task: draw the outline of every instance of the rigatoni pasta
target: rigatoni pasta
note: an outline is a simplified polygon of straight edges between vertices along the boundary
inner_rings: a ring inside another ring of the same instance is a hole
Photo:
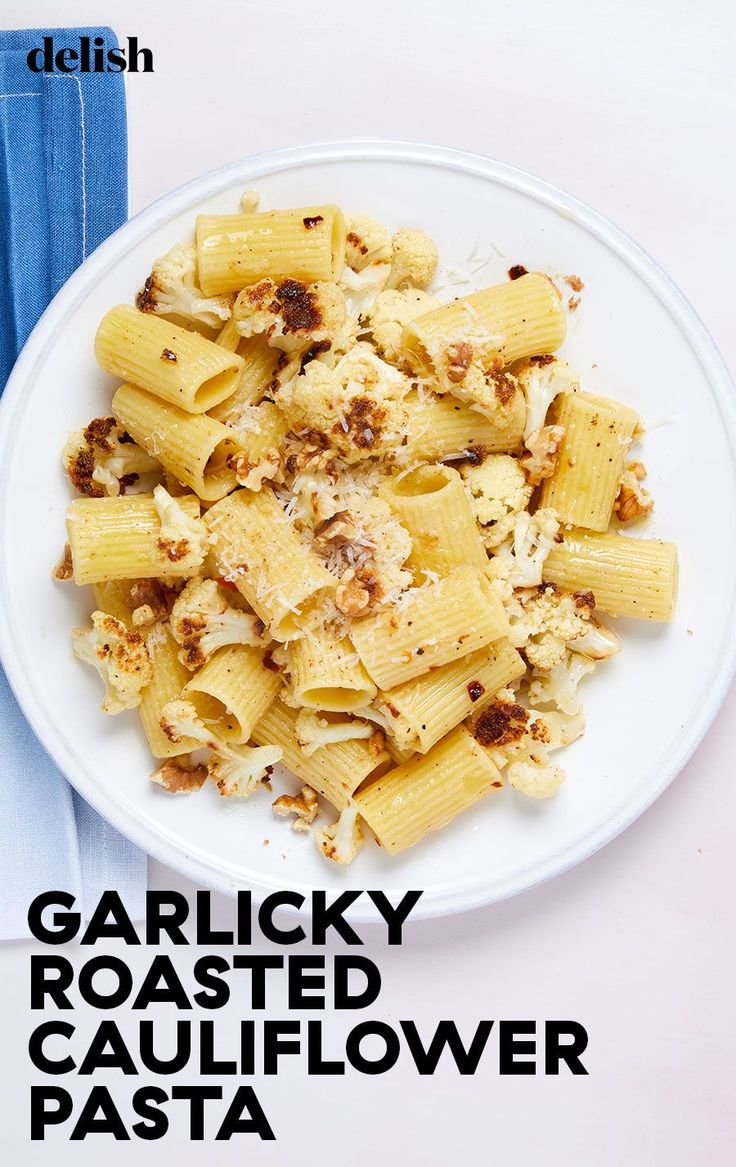
[[[112,411],[117,420],[148,453],[156,456],[169,474],[195,491],[203,501],[214,501],[228,494],[238,482],[230,462],[241,450],[235,431],[206,415],[191,414],[133,385],[124,384],[114,393]]]
[[[285,211],[258,212],[236,215],[198,216],[196,230],[198,268],[202,291],[208,296],[237,291],[265,276],[287,276],[308,282],[335,279],[343,267],[345,251],[345,226],[342,214],[336,206],[318,206]]]
[[[596,606],[611,615],[635,617],[662,622],[672,620],[676,600],[678,579],[677,547],[673,543],[655,539],[630,538],[619,533],[595,533],[582,530],[565,531],[561,540],[552,550],[545,565],[545,576],[570,592],[590,587],[595,597]]]
[[[561,522],[600,532],[607,530],[619,490],[627,452],[641,423],[637,414],[632,410],[615,402],[587,393],[565,393],[559,398],[555,422],[564,432],[554,472],[543,482],[540,505],[553,508]]]
[[[566,337],[566,304],[552,277],[514,265],[503,279],[457,299],[447,288],[431,292],[439,257],[433,242],[416,227],[390,231],[365,215],[346,216],[334,205],[256,212],[251,198],[240,214],[199,216],[195,238],[156,260],[134,307],[111,308],[100,325],[95,348],[102,368],[121,379],[101,415],[70,435],[62,462],[79,497],[67,509],[67,545],[53,575],[93,587],[91,624],[73,631],[74,653],[97,669],[105,685],[105,712],[137,708],[154,759],[155,792],[189,793],[209,781],[224,798],[245,798],[291,776],[301,788],[276,797],[272,807],[337,863],[349,863],[371,834],[388,856],[413,846],[493,791],[541,799],[558,793],[566,774],[551,756],[585,731],[579,683],[622,646],[600,613],[666,621],[674,617],[678,570],[675,544],[627,532],[653,511],[644,465],[631,450],[644,431],[635,408],[592,393],[566,361],[554,355]]]
[[[141,387],[187,412],[199,414],[215,406],[233,393],[243,364],[239,356],[199,335],[154,315],[143,313],[128,305],[120,305],[108,312],[99,326],[95,341],[95,352],[98,362],[105,371]]]

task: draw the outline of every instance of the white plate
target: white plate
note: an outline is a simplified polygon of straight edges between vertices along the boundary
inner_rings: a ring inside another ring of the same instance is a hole
[[[29,340],[4,395],[0,417],[1,599],[0,644],[9,679],[37,735],[80,792],[119,829],[159,859],[202,883],[227,892],[251,886],[257,898],[274,888],[424,888],[416,915],[440,915],[504,898],[571,867],[612,838],[654,801],[685,763],[714,717],[735,667],[736,415],[729,377],[699,318],[663,272],[627,236],[573,198],[506,165],[451,150],[394,143],[350,142],[288,150],[257,157],[204,177],[163,198],[123,227],[90,258],[58,295]],[[106,719],[99,711],[100,680],[72,658],[68,631],[90,611],[89,595],[51,581],[49,573],[64,543],[64,512],[68,495],[58,456],[67,432],[108,409],[111,381],[96,368],[92,346],[97,322],[107,307],[132,298],[157,255],[191,232],[195,213],[235,210],[246,186],[257,186],[265,207],[337,202],[349,211],[366,211],[394,227],[408,223],[425,228],[437,241],[445,268],[481,269],[453,295],[502,280],[510,264],[582,275],[586,288],[563,351],[582,375],[584,388],[631,403],[653,427],[642,448],[657,509],[646,533],[677,540],[681,551],[681,586],[676,618],[669,628],[623,621],[624,651],[585,685],[588,733],[564,755],[569,778],[556,799],[534,804],[508,789],[394,860],[368,844],[349,870],[323,860],[309,838],[297,835],[271,813],[268,796],[233,807],[208,787],[188,798],[171,798],[147,780],[152,765],[134,713]]]

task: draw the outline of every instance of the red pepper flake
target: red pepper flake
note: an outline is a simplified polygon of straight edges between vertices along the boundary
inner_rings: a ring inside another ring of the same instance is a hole
[[[528,271],[522,264],[516,264],[509,268],[507,273],[510,280],[516,280],[529,273]]]
[[[176,363],[178,359],[176,354],[171,350],[167,348],[163,348],[161,355],[161,359],[169,362]]]
[[[504,784],[500,781],[493,781],[492,785],[497,788],[502,788]]]
[[[323,221],[323,216],[319,215],[308,217],[303,218],[303,222],[304,226],[309,231]]]
[[[471,701],[476,702],[485,692],[485,688],[478,680],[472,680],[467,685],[467,690]]]
[[[221,576],[215,578],[218,585],[224,588],[237,592],[238,590],[237,585],[232,581]]]

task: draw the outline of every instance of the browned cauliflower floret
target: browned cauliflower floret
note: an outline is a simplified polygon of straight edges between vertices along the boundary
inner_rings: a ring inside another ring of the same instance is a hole
[[[231,301],[229,296],[205,297],[198,284],[196,247],[192,244],[178,244],[154,263],[152,271],[136,298],[136,305],[139,311],[179,317],[189,321],[198,321],[212,328],[220,328],[231,316]]]
[[[96,611],[92,614],[92,628],[75,628],[72,633],[73,649],[76,656],[96,668],[105,683],[105,697],[101,709],[111,715],[139,706],[142,691],[152,680],[153,670],[146,646],[140,634],[136,631],[127,629],[121,621],[104,612]]]
[[[159,481],[162,473],[159,464],[131,439],[112,417],[94,418],[84,430],[71,432],[62,453],[64,467],[73,486],[83,495],[91,497],[118,496],[127,492],[150,489],[154,482]]]
[[[193,571],[201,565],[208,548],[207,533],[201,520],[188,515],[179,502],[162,485],[154,487],[153,496],[154,505],[160,521],[160,531],[158,541],[158,551],[164,558],[188,567]]]
[[[584,635],[589,629],[589,621],[595,605],[595,597],[589,590],[572,593],[561,592],[552,583],[545,583],[529,593],[516,594],[507,606],[510,621],[509,640],[514,647],[522,649],[530,665],[545,672],[564,662],[566,648],[572,648],[575,639]]]
[[[381,292],[376,298],[368,318],[374,344],[383,358],[391,363],[402,364],[404,359],[401,340],[404,327],[422,315],[440,306],[440,302],[423,290],[415,288],[408,288],[403,290],[389,290]]]
[[[333,282],[319,282],[308,285],[296,279],[277,280],[266,278],[246,288],[238,296],[233,309],[233,315],[238,330],[242,336],[264,335],[271,346],[290,354],[303,352],[316,346],[329,347],[346,320],[345,301],[342,291]]]
[[[527,480],[532,486],[539,485],[543,480],[552,476],[556,467],[558,454],[565,432],[563,427],[556,425],[548,425],[535,430],[527,439],[525,444],[527,451],[519,460],[525,472]]]
[[[342,865],[350,865],[363,843],[364,837],[357,804],[351,800],[346,805],[335,822],[315,830],[314,834],[318,846],[326,857]]]
[[[493,761],[514,788],[529,797],[546,798],[556,793],[565,779],[565,772],[549,760],[549,752],[571,743],[584,732],[585,724],[582,712],[570,717],[556,711],[541,713],[517,703],[511,691],[502,690],[492,702],[471,719],[469,726],[477,741],[488,750]]]
[[[576,652],[566,652],[561,662],[548,671],[535,671],[529,686],[529,699],[535,706],[552,705],[565,714],[574,715],[580,711],[580,701],[577,690],[581,681],[595,670],[595,662]]]
[[[462,343],[449,346],[446,375],[452,395],[495,422],[499,427],[510,426],[518,418],[519,424],[523,415],[523,397],[514,376],[504,369],[500,361],[496,359],[485,365],[471,361],[466,367],[462,351],[472,346]]]
[[[550,508],[539,508],[533,516],[526,511],[519,512],[514,519],[513,535],[507,544],[500,546],[489,562],[487,571],[490,579],[498,581],[500,594],[506,599],[510,598],[512,589],[536,587],[541,584],[544,564],[549,553],[553,548],[559,528],[559,521],[554,510]]]
[[[367,722],[347,716],[331,720],[311,709],[301,708],[295,722],[295,731],[298,744],[305,756],[310,756],[323,746],[332,743],[355,740],[368,739],[374,736],[375,727]]]
[[[435,277],[439,257],[437,247],[425,233],[419,229],[404,227],[395,233],[391,242],[392,253],[391,272],[388,282],[388,287],[395,288],[410,286],[426,289]]]
[[[170,625],[173,636],[182,647],[178,658],[189,669],[199,668],[211,654],[221,647],[239,644],[257,646],[265,644],[263,622],[256,616],[228,605],[215,580],[195,578],[189,581],[174,603],[171,612]]]
[[[492,549],[498,547],[513,534],[517,517],[528,506],[533,488],[527,481],[517,459],[505,454],[487,455],[478,465],[462,464],[459,468],[469,494],[476,519],[483,529],[482,535],[485,546]]]
[[[514,367],[514,373],[526,399],[526,423],[524,429],[525,443],[534,432],[544,426],[547,413],[552,402],[559,393],[575,393],[579,387],[579,378],[566,361],[549,354],[542,354],[517,363]]]
[[[298,796],[281,795],[274,800],[272,806],[275,813],[285,817],[292,814],[295,816],[291,824],[292,829],[299,832],[308,832],[319,812],[319,806],[316,792],[307,785],[303,785]]]
[[[382,224],[368,216],[360,214],[346,217],[346,264],[355,272],[359,272],[366,267],[375,263],[390,263],[392,258],[391,240],[387,230]]]
[[[213,752],[207,763],[208,775],[216,784],[221,795],[228,797],[247,797],[262,785],[270,773],[273,766],[281,760],[283,752],[280,746],[251,747],[243,746],[235,748],[218,738],[201,720],[194,705],[188,701],[179,699],[169,702],[161,709],[160,726],[167,738],[175,744],[184,740],[196,742]]]
[[[374,455],[392,451],[399,443],[409,415],[404,400],[409,385],[403,374],[379,358],[367,343],[358,343],[331,370],[317,360],[312,362],[279,393],[279,406],[287,417],[293,433],[319,450],[328,450],[351,464]]]

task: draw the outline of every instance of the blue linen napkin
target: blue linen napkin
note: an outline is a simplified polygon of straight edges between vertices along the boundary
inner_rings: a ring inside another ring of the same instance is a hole
[[[79,36],[103,36],[108,46],[118,45],[114,33],[108,28],[0,30],[0,393],[4,387],[17,355],[47,304],[80,263],[127,218],[127,135],[124,86],[122,74],[34,74],[27,66],[27,53],[51,35],[59,47],[74,46]],[[64,889],[75,895],[83,915],[89,913],[103,888],[119,890],[133,919],[142,917],[146,881],[146,857],[105,822],[70,786],[34,737],[0,669],[0,940],[28,937],[27,910],[32,897],[45,890]]]

